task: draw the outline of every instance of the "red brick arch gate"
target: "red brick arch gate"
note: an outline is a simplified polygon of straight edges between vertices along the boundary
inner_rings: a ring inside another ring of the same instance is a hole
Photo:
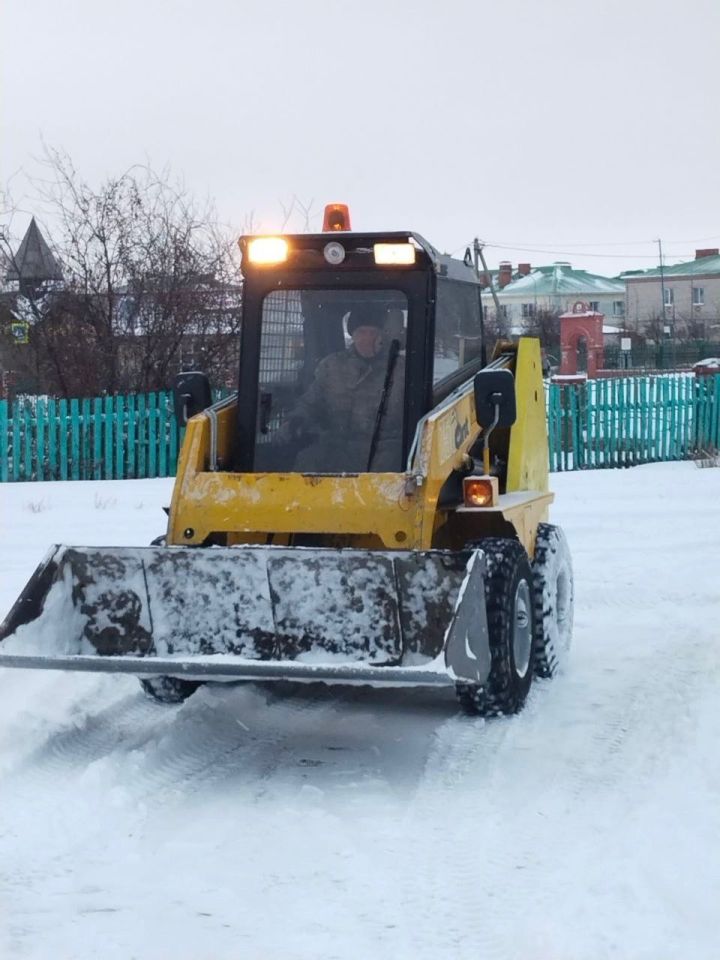
[[[578,354],[584,341],[587,359],[587,375],[590,380],[596,378],[598,369],[602,368],[604,364],[603,331],[604,314],[590,310],[587,302],[577,301],[571,311],[564,313],[560,317],[561,363],[558,375],[574,375],[578,373]]]

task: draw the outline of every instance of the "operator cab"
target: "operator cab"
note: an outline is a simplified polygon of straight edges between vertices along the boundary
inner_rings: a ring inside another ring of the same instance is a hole
[[[327,207],[323,234],[242,237],[239,242],[244,276],[236,468],[243,472],[311,473],[403,472],[418,422],[441,399],[474,374],[484,364],[480,286],[471,262],[443,256],[415,233],[351,233],[347,208],[335,203]]]

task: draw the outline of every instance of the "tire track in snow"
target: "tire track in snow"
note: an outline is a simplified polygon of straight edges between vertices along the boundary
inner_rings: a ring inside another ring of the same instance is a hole
[[[483,873],[489,873],[488,857],[479,856],[470,836],[464,835],[457,829],[465,819],[468,831],[476,830],[485,805],[484,796],[491,790],[496,771],[509,742],[511,750],[515,739],[514,726],[518,720],[495,719],[486,721],[479,718],[458,716],[448,720],[437,732],[433,752],[427,764],[423,781],[405,819],[398,855],[403,859],[402,875],[407,878],[402,894],[406,909],[415,915],[411,952],[401,953],[402,957],[432,958],[452,956],[462,960],[500,960],[507,957],[506,936],[487,923],[487,913],[479,904],[488,893]],[[468,799],[467,784],[470,779],[480,779],[479,791],[472,798],[470,809],[458,810],[458,792]],[[421,878],[423,908],[418,905],[417,878]],[[499,908],[507,912],[498,899]]]
[[[518,941],[514,931],[518,916],[527,916],[530,903],[540,928],[542,916],[549,919],[545,948],[557,956],[573,956],[570,937],[565,945],[551,922],[557,911],[557,883],[571,896],[569,882],[562,879],[564,858],[569,853],[580,861],[585,848],[591,861],[602,853],[604,823],[595,828],[592,821],[594,811],[611,809],[619,819],[632,817],[647,798],[654,778],[661,777],[668,761],[684,747],[678,728],[692,734],[692,704],[712,696],[720,678],[719,652],[688,627],[667,632],[655,646],[626,659],[621,666],[605,669],[605,682],[597,685],[597,673],[577,674],[536,685],[523,715],[503,720],[449,720],[438,733],[435,750],[405,825],[406,876],[426,878],[428,910],[421,913],[415,943],[417,957],[436,956],[450,947],[454,956],[514,960],[533,948],[532,940]],[[597,957],[614,955],[612,938],[596,920]],[[562,808],[567,808],[574,852],[564,844]],[[598,869],[589,870],[593,884],[598,882]]]
[[[153,704],[139,692],[84,724],[80,729],[52,736],[34,755],[32,762],[3,781],[3,825],[0,837],[0,900],[22,904],[29,888],[41,899],[52,899],[71,885],[77,857],[87,860],[87,850],[98,849],[99,863],[117,842],[108,843],[108,832],[126,838],[152,836],[176,804],[183,808],[198,791],[212,791],[213,783],[246,768],[252,792],[256,792],[257,767],[268,764],[268,755],[274,757],[271,767],[283,760],[275,745],[284,735],[281,729],[249,738],[234,714],[264,710],[264,699],[252,690],[201,690],[194,701],[177,708]],[[314,708],[312,703],[293,705],[285,714],[291,728],[296,715]],[[119,839],[119,848],[132,855],[133,841]]]
[[[5,815],[16,824],[15,836],[0,838],[4,896],[21,914],[28,910],[31,932],[44,924],[36,909],[25,907],[25,889],[33,889],[35,898],[52,902],[69,888],[78,857],[92,874],[114,850],[134,853],[137,844],[125,837],[147,838],[152,847],[178,835],[161,831],[167,822],[179,826],[186,815],[199,814],[223,791],[231,791],[236,804],[250,804],[249,821],[263,823],[262,807],[287,808],[291,815],[287,828],[290,850],[302,851],[292,836],[309,812],[311,832],[322,845],[327,831],[348,849],[322,851],[321,860],[335,880],[335,904],[340,916],[350,916],[360,886],[368,903],[364,918],[353,920],[379,943],[390,933],[382,918],[384,906],[372,884],[354,876],[353,869],[362,862],[368,878],[372,870],[373,831],[368,835],[371,849],[355,849],[356,838],[338,826],[339,809],[352,816],[374,791],[383,797],[379,809],[387,811],[387,793],[412,791],[422,774],[428,740],[422,732],[434,729],[455,709],[454,701],[429,709],[422,695],[351,688],[296,689],[292,697],[267,695],[261,688],[205,688],[180,708],[162,707],[138,697],[125,699],[76,730],[52,736],[21,774],[8,780],[12,790],[4,791]],[[313,880],[312,865],[304,858],[285,867],[297,877]],[[254,863],[258,884],[268,883],[268,870],[278,869],[260,860]],[[112,893],[88,894],[90,900],[106,907]],[[277,823],[272,843],[281,844],[285,826]],[[300,793],[306,782],[321,798]],[[189,802],[199,790],[205,793],[199,804]],[[25,838],[34,835],[33,849],[28,851]],[[326,813],[323,791],[332,802]],[[109,830],[119,838],[107,843]],[[83,727],[92,743],[83,743]],[[112,731],[120,732],[111,748]],[[98,859],[87,856],[95,848]]]
[[[293,779],[300,788],[305,779],[318,780],[313,766],[331,768],[334,780],[325,775],[324,788],[342,789],[343,783],[366,778],[376,756],[359,733],[358,716],[374,710],[364,703],[368,693],[355,688],[326,688],[320,698],[302,690],[291,696],[277,696],[255,686],[203,688],[181,707],[153,704],[139,692],[87,718],[77,727],[50,735],[16,771],[4,778],[3,793],[5,809],[16,808],[26,824],[39,804],[46,808],[48,795],[55,795],[55,807],[73,810],[79,795],[87,797],[85,804],[90,806],[93,797],[108,798],[118,806],[135,805],[142,820],[151,808],[160,808],[170,802],[182,803],[198,791],[212,792],[214,784],[229,782],[252,803],[259,803]],[[92,834],[92,821],[88,821],[88,834]]]
[[[209,784],[214,770],[225,771],[231,754],[246,747],[245,730],[225,711],[216,709],[217,695],[202,690],[191,700],[180,706],[154,704],[140,692],[86,718],[78,727],[51,735],[12,775],[5,778],[5,793],[17,785],[23,800],[59,786],[71,793],[80,785],[92,786],[94,780],[103,780],[109,789],[120,785],[137,799],[145,801],[169,792],[181,795],[191,789],[193,784]],[[239,695],[252,698],[253,694],[243,690]]]

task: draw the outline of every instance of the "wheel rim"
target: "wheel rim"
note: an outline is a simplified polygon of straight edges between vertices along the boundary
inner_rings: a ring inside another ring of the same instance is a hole
[[[522,679],[527,674],[530,664],[532,644],[531,594],[527,581],[523,579],[518,584],[515,596],[513,618],[513,637],[512,641],[514,662],[517,675]]]

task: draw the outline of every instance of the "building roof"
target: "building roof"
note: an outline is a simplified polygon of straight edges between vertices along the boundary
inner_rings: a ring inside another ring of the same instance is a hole
[[[720,274],[720,255],[711,255],[676,264],[664,265],[662,269],[662,275],[667,278],[672,277],[688,277],[711,274]],[[628,280],[661,277],[661,269],[658,267],[640,272],[634,272],[629,275],[625,275]]]
[[[572,268],[571,263],[560,262],[547,266],[534,267],[529,274],[517,277],[504,287],[497,290],[498,295],[524,296],[530,299],[542,296],[584,296],[599,295],[624,297],[625,285],[623,280],[613,279]]]
[[[62,280],[62,271],[43,236],[33,217],[12,263],[10,265],[5,278],[11,281],[35,281]]]

